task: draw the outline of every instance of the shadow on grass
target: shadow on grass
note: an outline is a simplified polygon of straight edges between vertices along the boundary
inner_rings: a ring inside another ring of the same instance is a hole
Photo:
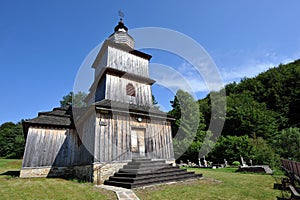
[[[58,177],[46,177],[49,178],[59,178],[69,181],[80,183],[86,183],[90,181],[84,179],[80,179],[74,176],[60,176]],[[8,176],[12,178],[15,178],[20,177],[20,170],[17,170],[13,171],[7,171],[0,174],[0,178],[2,176]]]
[[[7,171],[3,173],[0,174],[0,176],[4,176],[19,177],[20,175],[20,171],[19,170],[17,171]]]
[[[291,196],[289,191],[288,190],[286,185],[284,184],[283,183],[283,179],[286,178],[285,176],[281,175],[272,175],[272,178],[273,176],[275,182],[273,188],[275,190],[280,190],[281,192],[281,196],[277,196],[277,200],[289,200],[291,199],[290,195]]]

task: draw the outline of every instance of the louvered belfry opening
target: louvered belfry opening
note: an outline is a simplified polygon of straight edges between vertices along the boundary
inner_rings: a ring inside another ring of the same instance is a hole
[[[127,95],[135,97],[136,95],[135,87],[132,85],[134,84],[128,83],[126,87],[126,93]]]

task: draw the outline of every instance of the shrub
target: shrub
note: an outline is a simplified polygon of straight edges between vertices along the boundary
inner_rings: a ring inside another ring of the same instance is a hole
[[[239,161],[236,161],[232,162],[232,165],[235,167],[239,167],[240,166],[240,162]]]

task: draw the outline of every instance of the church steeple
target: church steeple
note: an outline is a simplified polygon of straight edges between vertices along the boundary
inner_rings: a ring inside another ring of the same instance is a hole
[[[109,36],[108,40],[112,41],[112,42],[124,45],[130,47],[131,49],[135,49],[134,48],[135,43],[133,38],[128,34],[128,29],[125,25],[122,18],[120,18],[120,21],[119,21],[117,26],[115,26],[113,34]]]
[[[120,18],[120,20],[118,24],[114,29],[114,33],[121,31],[123,32],[127,32],[128,30],[129,29],[125,26],[122,18]]]

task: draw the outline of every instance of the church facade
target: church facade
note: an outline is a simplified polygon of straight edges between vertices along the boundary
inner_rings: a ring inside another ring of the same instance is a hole
[[[134,39],[128,34],[128,30],[121,19],[119,23],[114,29],[114,33],[107,38],[100,49],[92,66],[95,71],[94,81],[86,99],[87,107],[81,108],[68,107],[56,108],[49,112],[40,112],[36,118],[24,122],[23,127],[26,139],[26,144],[20,177],[74,177],[101,184],[110,176],[133,158],[147,157],[156,160],[165,160],[169,163],[175,163],[174,159],[171,128],[172,118],[154,106],[153,103],[151,86],[156,82],[149,77],[149,67],[150,55],[134,49]]]

